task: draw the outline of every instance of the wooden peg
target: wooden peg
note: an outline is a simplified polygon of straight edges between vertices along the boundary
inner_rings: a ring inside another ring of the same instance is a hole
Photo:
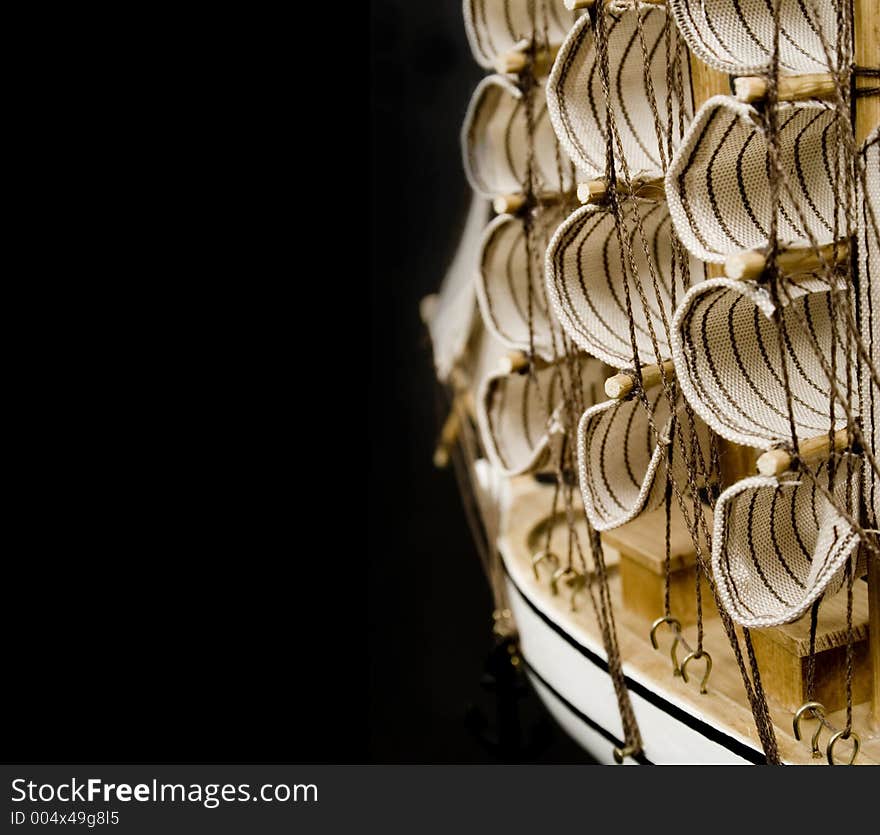
[[[460,429],[460,421],[458,409],[456,408],[457,404],[454,402],[452,408],[443,425],[438,443],[433,456],[433,462],[435,467],[439,469],[444,469],[448,466],[451,456],[451,452],[457,441]]]
[[[497,72],[503,74],[519,74],[526,68],[529,62],[529,55],[530,41],[526,39],[519,42],[510,50],[497,56],[492,64]],[[546,73],[553,63],[560,48],[561,44],[554,44],[549,49],[539,48],[533,57],[533,68],[536,75],[541,75]]]
[[[777,87],[777,98],[782,101],[801,101],[811,99],[826,99],[833,98],[835,94],[835,79],[831,73],[814,73],[794,76],[779,76]],[[737,99],[742,102],[751,103],[764,100],[768,93],[768,83],[763,77],[753,76],[743,76],[734,79],[734,87]]]
[[[505,74],[518,74],[526,67],[528,60],[526,53],[524,51],[513,50],[496,56],[494,63],[494,68],[498,73]]]
[[[810,247],[793,247],[780,250],[777,255],[776,266],[782,274],[788,276],[815,272],[822,269],[823,263],[840,264],[849,257],[849,243],[845,240],[822,245],[817,252]],[[735,253],[727,258],[724,266],[725,274],[728,278],[739,280],[755,280],[763,274],[767,265],[767,254],[761,250],[751,250]]]
[[[515,351],[508,354],[504,355],[499,359],[498,367],[500,374],[524,373],[528,368],[529,364],[529,360],[526,354],[520,351]]]
[[[493,208],[497,214],[515,214],[525,205],[526,197],[524,193],[514,193],[512,194],[500,195],[493,199]]]
[[[507,375],[515,373],[524,374],[532,367],[537,371],[544,370],[555,364],[555,361],[547,361],[540,357],[536,356],[531,360],[523,351],[514,351],[502,356],[499,360],[498,367],[499,373]]]
[[[591,204],[600,203],[605,200],[607,193],[607,185],[603,179],[598,179],[579,183],[577,187],[577,197],[580,203],[585,204]]]
[[[765,451],[757,460],[757,469],[760,474],[766,476],[778,476],[790,469],[794,460],[792,454],[786,450],[779,448]],[[830,447],[828,434],[807,439],[799,443],[799,455],[801,460],[807,461],[825,458],[830,455]],[[834,433],[834,451],[844,450],[848,444],[848,431],[846,427]]]
[[[642,366],[641,371],[643,388],[647,389],[661,383],[664,376],[668,379],[673,379],[675,374],[673,361],[669,359],[659,365],[653,364]],[[604,386],[605,392],[608,397],[614,399],[624,399],[633,391],[635,384],[635,378],[627,373],[620,373],[606,379]]]
[[[526,195],[521,192],[496,196],[493,201],[493,208],[497,214],[517,214],[527,203]],[[564,202],[571,197],[571,192],[543,191],[535,196],[535,200],[538,205],[552,205]]]
[[[855,63],[862,67],[880,67],[880,16],[877,9],[876,0],[855,0],[852,4]],[[862,144],[870,133],[880,122],[880,96],[870,95],[855,97],[855,138],[858,145]],[[855,90],[877,87],[877,78],[866,75],[857,75],[855,79]]]
[[[583,204],[595,204],[604,202],[607,197],[607,183],[603,178],[580,183],[577,187],[577,198]],[[651,195],[651,191],[655,192],[654,196],[660,198],[665,196],[664,180],[660,178],[634,178],[631,183],[631,188],[634,195],[646,197]],[[618,193],[628,193],[625,183],[617,181]]]

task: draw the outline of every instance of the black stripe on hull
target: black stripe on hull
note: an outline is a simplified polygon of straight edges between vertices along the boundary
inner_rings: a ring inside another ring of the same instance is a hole
[[[525,658],[521,656],[528,672],[544,687],[573,715],[616,747],[621,748],[625,747],[625,743],[619,740],[602,726],[571,703],[542,676]],[[642,752],[632,756],[638,763],[645,765],[654,765],[649,761]]]
[[[757,765],[766,765],[766,758],[764,754],[726,734],[715,727],[693,716],[629,676],[624,676],[628,689],[671,717],[699,733],[711,741],[728,750],[747,761]],[[586,659],[604,672],[609,673],[607,661],[588,648],[582,645],[537,607],[522,590],[505,566],[505,573],[514,589],[526,604],[540,619]]]

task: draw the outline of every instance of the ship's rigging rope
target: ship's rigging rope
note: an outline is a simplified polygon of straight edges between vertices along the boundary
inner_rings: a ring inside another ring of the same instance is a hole
[[[877,479],[880,468],[853,408],[855,379],[863,374],[868,386],[880,387],[876,362],[860,328],[855,301],[858,291],[852,260],[826,259],[780,155],[779,92],[782,0],[772,0],[773,27],[766,100],[758,109],[759,128],[766,143],[770,209],[765,271],[758,281],[771,298],[790,447],[798,470],[860,538],[862,550],[880,560],[875,532],[866,526],[864,508],[854,504],[853,490],[835,491],[837,478],[849,485],[860,476],[852,455],[834,451],[834,432],[841,411],[847,422],[847,450],[856,450]],[[749,628],[742,629],[742,647],[733,621],[722,602],[708,559],[713,537],[702,510],[702,499],[713,509],[722,484],[719,443],[714,432],[709,432],[706,448],[701,444],[697,416],[674,377],[661,376],[662,391],[672,417],[667,430],[657,425],[654,408],[644,388],[635,314],[640,308],[657,365],[668,359],[661,344],[671,344],[671,315],[677,306],[677,275],[685,292],[692,286],[688,254],[678,236],[672,233],[669,291],[663,285],[636,198],[639,172],[631,172],[615,111],[607,10],[601,2],[590,11],[605,121],[604,174],[607,208],[613,217],[635,383],[634,396],[645,411],[652,440],[666,446],[665,509],[664,614],[670,620],[671,504],[675,500],[695,549],[696,658],[704,654],[702,585],[709,587],[739,669],[768,764],[780,763],[780,754]],[[562,435],[550,458],[556,479],[543,550],[550,552],[560,499],[564,508],[567,530],[566,570],[582,574],[601,632],[629,753],[638,753],[643,745],[624,677],[605,560],[599,535],[586,517],[590,557],[589,566],[576,527],[578,520],[574,502],[577,423],[592,398],[584,397],[583,356],[552,315],[548,315],[552,373],[541,378],[536,360],[536,307],[551,312],[543,275],[543,254],[548,245],[549,224],[536,221],[548,187],[536,162],[536,57],[551,50],[548,0],[530,0],[531,35],[519,84],[526,124],[525,207],[520,216],[524,234],[529,367],[522,407],[524,427],[528,427],[526,398],[533,395],[542,405],[552,434]],[[821,41],[825,64],[833,76],[834,141],[837,147],[830,179],[834,209],[830,227],[833,243],[852,237],[856,226],[856,195],[873,239],[880,241],[874,205],[867,198],[867,168],[855,140],[851,116],[853,75],[879,76],[880,69],[852,66],[853,24],[849,0],[834,0],[835,38],[831,44],[821,26],[813,27]],[[654,128],[661,174],[665,176],[685,129],[686,91],[683,65],[688,55],[682,37],[668,15],[662,33],[666,60],[665,125],[658,100],[645,21],[653,9],[632,8],[644,73],[644,90]],[[813,467],[801,459],[789,351],[792,324],[819,364],[828,394],[828,431],[831,453],[826,466]],[[828,286],[831,349],[821,345],[788,280],[776,266],[782,246],[779,229],[784,197],[822,268],[820,274]],[[846,590],[846,739],[852,732],[852,692],[854,657],[853,599],[854,563],[847,558],[844,571]],[[503,572],[494,543],[497,530],[487,527],[480,547],[498,610],[505,611]],[[564,217],[575,207],[565,182],[575,182],[574,165],[563,159],[558,142],[554,145],[557,201]],[[815,690],[816,636],[821,598],[811,605],[806,690],[811,701]],[[462,450],[470,465],[479,456],[479,442],[465,414]],[[684,463],[685,483],[679,483],[673,463],[678,456]],[[801,0],[816,22],[820,17],[814,0]],[[679,628],[673,638],[691,650]],[[862,89],[855,96],[876,95],[877,88]]]

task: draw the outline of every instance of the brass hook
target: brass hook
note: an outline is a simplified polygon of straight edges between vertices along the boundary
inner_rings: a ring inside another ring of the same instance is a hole
[[[577,611],[575,603],[576,598],[579,592],[583,590],[587,586],[589,581],[587,575],[572,569],[573,576],[569,579],[565,581],[571,590],[571,596],[570,600],[572,613]]]
[[[677,619],[670,616],[666,616],[656,619],[652,625],[650,632],[650,641],[654,649],[659,649],[659,644],[656,635],[657,629],[664,623],[668,624],[675,634],[670,653],[673,665],[673,675],[678,677],[681,673],[676,652],[677,646],[680,640],[681,624]]]
[[[555,569],[551,577],[550,584],[551,593],[555,596],[558,595],[558,581],[569,569],[562,567]]]
[[[853,742],[853,751],[848,765],[852,765],[858,754],[860,749],[860,737],[854,732],[844,730],[842,731],[837,731],[829,740],[826,751],[828,764],[833,766],[835,763],[833,757],[833,752],[834,746],[839,739],[845,739],[852,738]]]
[[[569,575],[573,575],[572,579],[566,581],[566,584],[570,586],[577,582],[577,577],[582,576],[577,570],[571,567],[559,567],[553,574],[551,578],[550,585],[551,590],[554,595],[558,595],[558,583],[560,579]]]
[[[625,746],[622,748],[615,746],[613,749],[613,755],[614,759],[617,764],[623,764],[624,759],[628,756],[630,756],[636,752],[635,746]]]
[[[824,718],[825,710],[824,706],[817,701],[808,702],[801,706],[795,714],[793,720],[793,728],[795,739],[801,741],[800,723],[804,715],[808,711],[812,711],[814,717],[820,720],[811,740],[811,748],[813,758],[821,758],[821,752],[818,746],[818,742],[823,726],[821,719]]]
[[[551,561],[555,568],[559,566],[559,559],[555,553],[547,550],[541,550],[534,554],[531,559],[531,563],[536,581],[540,580],[538,569],[538,565],[545,559]]]
[[[704,651],[692,651],[686,656],[681,665],[681,675],[685,683],[689,682],[686,670],[688,664],[691,660],[705,658],[705,671],[700,686],[700,694],[707,694],[708,692],[706,685],[712,669],[712,659],[709,653]]]
[[[577,611],[575,603],[577,595],[584,587],[588,585],[588,577],[575,569],[571,567],[561,567],[556,570],[551,577],[550,586],[552,593],[556,596],[559,591],[558,586],[559,580],[567,576],[565,583],[572,591],[570,599],[572,613]]]

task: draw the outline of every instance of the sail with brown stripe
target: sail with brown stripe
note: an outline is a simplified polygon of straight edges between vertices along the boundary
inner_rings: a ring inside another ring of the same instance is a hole
[[[846,595],[846,657],[853,662],[853,583],[878,559],[880,382],[877,346],[880,335],[880,141],[876,124],[863,146],[856,141],[850,81],[880,78],[880,67],[857,65],[850,2],[803,0],[596,0],[464,0],[465,27],[476,61],[490,71],[471,97],[462,132],[463,165],[476,195],[496,200],[500,214],[485,227],[478,253],[469,254],[484,343],[494,345],[492,362],[458,361],[471,372],[479,466],[501,508],[516,477],[535,473],[555,484],[547,494],[547,519],[564,511],[569,536],[561,554],[530,545],[534,577],[558,596],[560,578],[585,588],[605,651],[620,723],[620,760],[645,749],[627,686],[613,608],[605,541],[649,520],[658,527],[645,546],[664,559],[665,595],[657,615],[691,659],[710,659],[703,621],[717,607],[721,640],[710,652],[731,658],[768,763],[783,759],[750,633],[812,618],[809,664],[816,663],[815,633],[824,601]],[[672,608],[672,518],[679,519],[694,552],[693,621],[682,628]],[[854,735],[852,676],[846,676],[845,740]],[[725,462],[758,459],[762,475]],[[855,111],[878,90],[858,88]],[[701,63],[737,78],[713,76]],[[615,605],[630,606],[625,592]]]

